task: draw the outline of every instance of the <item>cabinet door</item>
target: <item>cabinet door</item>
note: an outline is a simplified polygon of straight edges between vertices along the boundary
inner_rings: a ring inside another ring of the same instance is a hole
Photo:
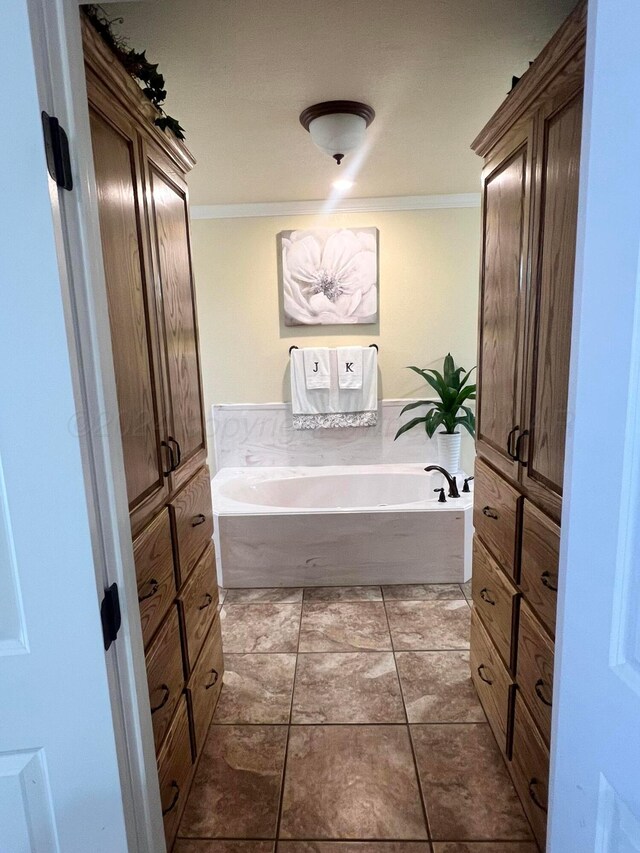
[[[530,200],[531,124],[509,134],[499,150],[487,160],[483,172],[483,237],[479,329],[477,432],[477,450],[503,472],[516,480],[519,473],[513,450],[518,429],[522,427],[521,396],[521,380],[524,352],[524,338],[527,279],[527,250]]]
[[[582,107],[582,92],[573,93],[555,99],[541,114],[536,161],[536,192],[534,237],[532,247],[532,274],[528,327],[528,350],[525,404],[525,416],[529,434],[522,443],[522,482],[527,494],[535,498],[550,514],[559,519],[562,493],[571,333],[579,174]]]
[[[137,151],[137,137],[134,129],[127,119],[101,98],[99,107],[91,104],[90,119],[112,345],[128,497],[134,534],[168,497],[168,449],[163,445],[161,427],[164,417],[164,405],[157,351],[157,322],[153,284],[148,274],[143,237],[145,230],[142,203],[141,164]]]
[[[153,247],[153,258],[158,298],[161,308],[165,366],[167,381],[168,439],[173,446],[176,457],[176,467],[172,476],[172,487],[179,488],[205,459],[206,444],[201,385],[195,297],[191,260],[187,189],[183,178],[163,153],[149,144],[145,149],[147,192]]]

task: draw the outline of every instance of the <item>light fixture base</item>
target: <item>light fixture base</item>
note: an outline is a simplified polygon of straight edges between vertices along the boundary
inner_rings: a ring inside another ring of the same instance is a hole
[[[375,117],[375,110],[370,106],[361,102],[345,100],[335,100],[331,101],[321,102],[311,106],[302,111],[299,118],[303,127],[308,131],[311,123],[314,119],[327,115],[340,114],[347,114],[356,115],[364,118],[367,127],[371,124]]]

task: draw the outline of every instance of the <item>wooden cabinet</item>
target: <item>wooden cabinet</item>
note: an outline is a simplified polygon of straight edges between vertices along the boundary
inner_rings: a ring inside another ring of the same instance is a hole
[[[213,543],[213,520],[202,401],[196,310],[191,262],[186,174],[194,163],[183,143],[153,125],[157,112],[85,19],[83,31],[91,127],[114,364],[138,594],[167,847],[171,849],[222,682],[223,661]]]
[[[545,844],[553,675],[555,619],[569,369],[580,155],[582,96],[586,26],[586,2],[581,2],[523,77],[472,145],[483,158],[483,248],[481,273],[476,484],[474,497],[473,612],[471,639],[471,675],[542,851]],[[506,690],[515,699],[505,704]]]

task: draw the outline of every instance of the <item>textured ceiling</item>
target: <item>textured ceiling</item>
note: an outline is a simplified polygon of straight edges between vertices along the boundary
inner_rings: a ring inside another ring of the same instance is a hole
[[[144,49],[165,75],[168,91],[167,108],[187,130],[187,144],[199,162],[190,179],[192,204],[322,199],[328,195],[332,179],[350,170],[355,173],[354,198],[476,191],[479,187],[479,161],[468,145],[508,91],[512,74],[521,75],[573,7],[575,0],[154,0],[108,5],[109,13],[125,18],[119,29],[136,49]],[[353,154],[339,167],[314,147],[298,121],[299,112],[311,103],[333,99],[362,100],[372,105],[378,114],[368,133],[368,147],[360,158]]]

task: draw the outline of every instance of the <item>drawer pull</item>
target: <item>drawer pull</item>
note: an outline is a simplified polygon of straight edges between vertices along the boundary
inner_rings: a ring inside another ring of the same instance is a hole
[[[552,574],[548,571],[544,571],[541,575],[541,581],[543,585],[547,588],[552,591],[557,592],[558,590],[557,586],[554,585],[552,579]],[[556,580],[557,584],[557,578],[553,578]]]
[[[482,510],[483,514],[487,517],[496,520],[499,518],[498,514],[493,508],[489,506],[485,506]]]
[[[489,685],[493,685],[493,680],[486,677],[483,672],[486,668],[484,664],[481,664],[477,669],[478,674],[482,681],[483,681]]]
[[[204,599],[204,603],[198,607],[199,610],[203,610],[210,606],[213,600],[213,596],[209,593],[206,593]]]
[[[205,689],[209,689],[214,686],[217,683],[219,678],[219,674],[217,670],[211,668],[210,672],[213,676],[213,680],[209,683],[205,685]]]
[[[538,797],[536,791],[536,787],[539,783],[539,780],[533,776],[529,782],[528,789],[529,795],[531,799],[538,808],[547,814],[547,808],[541,801]]]
[[[522,458],[520,451],[522,442],[529,434],[529,430],[524,430],[518,437],[516,442],[515,449],[515,453],[514,460],[518,462],[525,467],[528,466],[529,460]]]
[[[542,690],[545,685],[545,681],[542,679],[538,679],[534,686],[535,692],[538,697],[546,706],[550,707],[552,706],[552,702],[546,699],[542,692]]]
[[[194,527],[198,526],[202,524],[206,521],[206,516],[202,513],[195,516],[192,522],[192,527]]]
[[[141,602],[148,599],[152,597],[157,593],[159,586],[158,580],[151,578],[147,583],[151,589],[146,594],[138,596],[138,601]]]
[[[488,589],[485,587],[480,590],[480,596],[484,601],[490,605],[495,606],[496,600],[491,597]]]
[[[175,469],[176,465],[174,456],[173,449],[166,441],[161,441],[161,447],[167,448],[169,455],[169,468],[166,472],[163,468],[163,475],[166,479]]]
[[[170,787],[174,792],[171,802],[167,807],[162,809],[162,815],[165,816],[175,808],[179,799],[180,791],[179,785],[174,781],[170,782]]]
[[[156,690],[161,690],[165,693],[163,697],[159,704],[155,706],[151,706],[151,712],[152,714],[164,707],[169,699],[171,692],[170,688],[165,684],[161,684]]]
[[[174,470],[181,464],[181,450],[179,442],[171,436],[167,437],[168,442],[175,445],[176,449],[176,459],[175,463]]]

